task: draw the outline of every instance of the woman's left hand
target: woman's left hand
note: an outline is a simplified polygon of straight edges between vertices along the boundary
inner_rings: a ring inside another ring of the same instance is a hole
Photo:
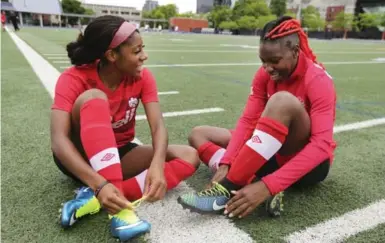
[[[148,171],[145,182],[145,186],[144,197],[146,197],[146,200],[152,202],[163,199],[167,190],[167,182],[164,175],[164,164],[162,163],[158,163],[154,162],[156,163],[151,163],[151,165]]]
[[[258,182],[248,185],[241,189],[237,191],[232,191],[232,194],[236,194],[229,201],[226,206],[225,213],[232,217],[237,217],[242,218],[246,216],[252,212],[256,207],[269,198],[270,194],[269,190],[266,186],[262,181],[258,181]]]

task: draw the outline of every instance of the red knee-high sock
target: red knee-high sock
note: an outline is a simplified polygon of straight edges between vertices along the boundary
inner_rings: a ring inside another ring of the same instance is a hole
[[[227,179],[233,183],[241,186],[246,185],[253,177],[256,172],[275,154],[276,154],[281,147],[288,133],[288,128],[284,125],[277,121],[266,117],[261,117],[258,122],[255,130],[251,139],[250,138],[241,149],[238,155],[233,163],[227,176]]]
[[[165,163],[165,167],[164,172],[167,183],[168,190],[174,188],[182,181],[186,179],[196,172],[196,168],[189,163],[180,159],[175,159]],[[148,170],[146,170],[134,177],[123,181],[123,191],[125,196],[128,200],[133,201],[138,199],[142,197],[144,191],[145,181],[147,174]]]
[[[82,144],[92,167],[92,168],[122,191],[122,173],[119,155],[112,126],[110,120],[110,110],[108,101],[101,99],[92,99],[83,104],[80,110],[80,122],[81,130],[80,132]]]
[[[219,165],[219,163],[226,151],[225,149],[211,142],[206,142],[198,148],[198,153],[200,158],[202,162],[208,166],[211,170],[215,172],[217,169]]]

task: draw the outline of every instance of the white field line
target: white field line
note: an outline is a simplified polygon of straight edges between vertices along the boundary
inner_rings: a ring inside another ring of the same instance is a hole
[[[179,91],[167,91],[163,92],[158,92],[158,95],[168,95],[179,94]]]
[[[144,65],[145,67],[152,68],[159,68],[180,67],[204,67],[225,66],[260,66],[263,64],[258,62],[259,63],[200,63],[172,64],[154,64]],[[375,60],[371,61],[354,61],[348,62],[338,61],[322,62],[322,64],[329,65],[347,65],[368,64],[380,64],[385,63],[385,60]],[[71,66],[60,66],[60,69],[66,69],[70,67]],[[68,63],[69,65],[69,61],[65,62],[59,62],[62,63]]]
[[[177,195],[193,190],[183,182],[177,188],[168,193],[166,198],[163,201],[152,204],[145,204],[139,208],[140,215],[151,222],[153,226],[150,236],[151,242],[217,242],[219,240],[224,243],[231,242],[243,243],[246,242],[253,242],[249,235],[235,227],[233,223],[221,216],[216,217],[210,216],[202,216],[182,209],[180,205],[176,202]],[[9,33],[11,37],[32,67],[51,96],[52,98],[56,81],[60,73],[23,41],[13,33]],[[355,123],[353,127],[349,124],[335,127],[335,133],[348,131],[352,130],[360,124],[367,124],[357,129],[367,127],[380,125],[385,123],[385,117],[379,119],[371,120],[369,125],[366,121]],[[167,221],[161,220],[167,218]],[[135,141],[140,142],[137,138]],[[380,122],[373,122],[376,120]]]
[[[298,232],[293,233],[286,237],[285,240],[290,243],[333,243],[340,242],[349,237],[361,232],[375,228],[378,225],[385,223],[385,200],[381,200],[371,204],[364,208],[351,211],[340,216],[326,221]]]
[[[249,235],[235,226],[232,222],[224,217],[212,217],[208,216],[202,217],[199,215],[190,213],[189,211],[183,209],[177,202],[177,197],[182,193],[193,191],[186,183],[181,182],[178,187],[168,193],[165,199],[160,202],[149,204],[145,204],[139,208],[138,212],[141,217],[149,221],[152,225],[152,229],[149,236],[151,242],[161,243],[166,242],[217,242],[220,238],[220,242],[227,243],[237,242],[238,243],[251,243],[253,241]],[[56,81],[60,74],[56,69],[51,66],[48,62],[17,36],[14,33],[10,32],[11,37],[30,64],[52,97],[54,93],[54,89]],[[133,140],[140,143],[138,139]],[[226,235],[231,235],[231,237],[226,237]]]
[[[215,107],[217,108],[210,108],[200,109],[181,111],[171,112],[167,112],[163,113],[163,117],[173,117],[180,116],[195,115],[207,113],[217,112],[221,112],[225,110],[224,109]],[[144,115],[137,115],[136,118],[136,120],[145,120],[148,118]]]
[[[334,133],[340,133],[340,132],[356,130],[370,127],[380,125],[385,124],[385,117],[383,118],[368,120],[360,122],[352,123],[344,125],[334,127]]]

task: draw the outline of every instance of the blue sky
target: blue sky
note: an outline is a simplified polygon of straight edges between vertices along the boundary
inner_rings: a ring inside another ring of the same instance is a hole
[[[103,4],[114,5],[125,6],[134,7],[138,9],[139,10],[141,10],[144,4],[145,0],[85,0],[86,3]],[[161,5],[172,3],[176,4],[178,8],[180,13],[187,12],[189,11],[196,12],[196,4],[197,0],[158,0],[158,3]]]

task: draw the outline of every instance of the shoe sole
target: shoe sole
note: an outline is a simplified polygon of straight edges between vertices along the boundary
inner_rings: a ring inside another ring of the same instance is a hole
[[[223,214],[223,213],[225,209],[220,210],[216,211],[207,211],[201,210],[197,208],[193,207],[190,205],[184,203],[181,198],[178,198],[177,201],[181,206],[182,204],[183,209],[186,209],[190,211],[190,212],[197,213],[204,215],[218,215]]]

